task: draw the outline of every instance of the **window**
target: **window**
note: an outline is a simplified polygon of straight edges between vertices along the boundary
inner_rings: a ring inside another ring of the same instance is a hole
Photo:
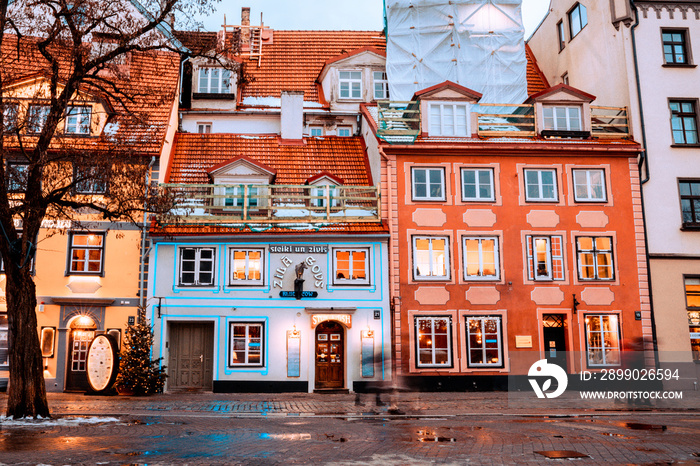
[[[386,72],[377,71],[373,72],[374,90],[374,99],[377,100],[389,99],[389,94],[388,81]]]
[[[9,341],[8,318],[4,315],[0,315],[0,367],[7,368],[9,365]]]
[[[444,280],[449,279],[449,241],[447,237],[435,237],[413,236],[413,265],[414,279],[419,280]]]
[[[369,284],[369,249],[333,249],[333,261],[334,270],[333,274],[334,280],[334,284],[341,285]]]
[[[309,129],[309,135],[313,137],[315,136],[316,137],[323,136],[323,126],[310,126]]]
[[[445,176],[443,168],[411,168],[412,180],[412,186],[413,200],[434,200],[445,201],[445,196],[444,182]]]
[[[690,313],[691,310],[700,311],[700,277],[685,277],[684,280],[686,300],[686,306]],[[700,323],[700,322],[690,322],[696,325]],[[698,314],[699,319],[700,318],[700,314]]]
[[[102,274],[103,269],[105,236],[104,233],[77,233],[75,232],[70,234],[70,246],[69,251],[70,265],[69,270],[71,274]]]
[[[225,195],[227,196],[224,200],[224,207],[237,207],[242,208],[246,200],[248,208],[257,208],[259,199],[259,187],[254,185],[237,185],[235,186],[225,186]],[[247,197],[246,194],[246,187],[247,189]]]
[[[264,367],[264,355],[263,351],[264,345],[264,323],[241,323],[231,322],[229,330],[230,358],[228,366],[243,366]]]
[[[446,103],[431,103],[429,106],[429,136],[461,136],[465,137],[469,135],[468,112],[468,104]]]
[[[581,108],[572,106],[543,106],[544,124],[544,131],[582,131],[581,120]]]
[[[578,276],[580,280],[614,280],[614,273],[612,243],[612,237],[603,236],[599,237],[585,236],[576,238],[576,246],[578,262]]]
[[[87,106],[75,106],[73,107],[68,107],[66,115],[65,130],[65,134],[73,134],[88,135],[90,132],[90,127],[91,107]]]
[[[587,12],[585,7],[578,2],[568,14],[568,17],[570,29],[570,36],[572,40],[587,24]]]
[[[211,123],[198,122],[197,125],[197,132],[200,134],[209,134],[211,133],[212,125]]]
[[[3,129],[6,131],[13,131],[17,129],[18,115],[18,104],[6,103],[3,109]]]
[[[617,315],[587,315],[585,318],[587,357],[588,366],[620,366],[620,339],[618,318]]]
[[[231,71],[221,68],[200,68],[199,70],[198,93],[230,93]]]
[[[574,187],[574,199],[578,202],[606,202],[606,196],[605,177],[603,169],[574,169],[572,172]]]
[[[31,133],[39,133],[42,131],[47,119],[50,112],[50,106],[46,105],[30,105],[28,109],[28,131]]]
[[[665,64],[688,64],[690,63],[688,51],[686,31],[682,30],[662,30],[662,41]]]
[[[102,173],[100,167],[94,167],[74,166],[75,192],[79,194],[104,194],[107,190],[107,183],[104,179],[109,177]]]
[[[19,162],[8,162],[7,167],[8,191],[11,192],[24,192],[26,187],[29,164],[25,163]]]
[[[568,71],[561,76],[562,82],[563,84],[568,85],[569,85],[569,78]]]
[[[360,99],[362,96],[362,71],[339,71],[340,99]]]
[[[526,242],[528,269],[528,279],[538,281],[564,280],[563,245],[563,238],[560,236],[533,236],[527,235]]]
[[[467,336],[468,367],[503,367],[501,327],[501,316],[468,316],[465,321]]]
[[[464,275],[464,280],[499,280],[499,271],[498,237],[463,237]]]
[[[417,354],[417,359],[416,363],[418,368],[425,367],[452,367],[451,330],[451,318],[448,316],[429,317],[421,316],[415,318]]]
[[[526,201],[547,202],[558,202],[558,196],[556,178],[556,171],[553,169],[524,169],[526,193]]]
[[[671,124],[673,136],[673,143],[681,145],[694,145],[698,144],[697,118],[695,107],[695,102],[691,101],[670,101],[669,104],[671,112]]]
[[[561,20],[557,23],[556,27],[557,29],[558,41],[559,49],[560,51],[564,49],[566,43],[564,25],[562,20]]]
[[[180,249],[179,266],[179,285],[184,286],[207,286],[215,284],[214,283],[215,248],[186,247]]]
[[[337,130],[337,135],[343,137],[350,137],[352,134],[352,128],[350,127],[345,126],[343,127],[338,127]]]
[[[17,265],[19,268],[23,268],[29,265],[29,268],[33,273],[34,269],[34,265],[35,249],[33,253],[22,256],[18,259]],[[0,255],[0,274],[6,273],[5,268],[4,261]],[[22,230],[15,230],[20,239],[22,235]],[[18,246],[21,250],[21,242],[15,246],[11,242],[10,247],[11,248]],[[32,243],[36,244],[36,241]],[[21,239],[18,240],[21,241]]]
[[[327,185],[316,185],[310,188],[310,205],[317,207],[326,207],[326,195],[330,201],[330,207],[338,207],[340,203],[339,194],[339,189],[337,186]]]
[[[683,180],[679,181],[679,185],[682,213],[682,223],[684,228],[700,228],[700,179],[696,179],[694,180]]]
[[[478,169],[464,168],[461,170],[462,180],[462,201],[494,201],[494,180],[493,169]]]
[[[263,285],[263,263],[264,251],[260,249],[230,249],[230,285]]]

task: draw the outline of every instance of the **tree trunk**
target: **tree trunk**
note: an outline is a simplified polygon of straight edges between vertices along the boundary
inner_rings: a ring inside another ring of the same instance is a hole
[[[37,302],[35,286],[29,266],[20,269],[16,274],[7,274],[6,299],[7,303],[9,326],[9,366],[10,374],[6,415],[14,418],[33,417],[50,417],[43,371],[43,364],[37,328],[36,306]]]

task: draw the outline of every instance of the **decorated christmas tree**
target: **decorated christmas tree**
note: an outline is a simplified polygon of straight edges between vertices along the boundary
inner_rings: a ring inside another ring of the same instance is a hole
[[[115,385],[119,391],[131,392],[135,395],[148,395],[162,392],[166,377],[165,366],[160,367],[161,358],[155,360],[151,360],[151,350],[154,338],[152,328],[145,314],[145,309],[140,308],[138,312],[138,318],[135,324],[129,325],[126,330],[124,344],[121,351],[119,372]]]

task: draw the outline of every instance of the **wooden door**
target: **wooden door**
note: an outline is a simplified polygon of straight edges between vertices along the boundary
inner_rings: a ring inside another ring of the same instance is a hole
[[[66,391],[87,391],[89,387],[87,379],[86,365],[87,355],[90,343],[94,339],[95,333],[94,329],[79,328],[75,328],[70,330],[69,345],[69,354],[67,371],[66,376]]]
[[[170,351],[169,364],[170,372],[168,380],[168,389],[207,390],[212,390],[213,367],[214,323],[170,323]]]
[[[545,356],[548,362],[557,364],[563,369],[568,372],[567,364],[566,343],[566,336],[565,315],[561,314],[543,314],[543,335]]]
[[[338,388],[344,388],[345,359],[344,350],[344,329],[342,325],[336,322],[329,321],[319,324],[316,330],[316,346],[315,387],[319,389]]]

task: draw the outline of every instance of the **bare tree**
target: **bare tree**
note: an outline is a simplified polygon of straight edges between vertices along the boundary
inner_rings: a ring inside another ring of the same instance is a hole
[[[36,292],[30,266],[40,229],[57,220],[81,221],[95,219],[138,221],[144,210],[159,210],[159,205],[145,188],[144,180],[153,155],[158,153],[167,124],[158,111],[175,103],[179,68],[179,45],[170,32],[169,23],[175,14],[184,21],[179,26],[187,30],[195,25],[186,23],[197,14],[212,12],[212,0],[0,0],[0,204],[0,253],[5,266],[10,351],[9,355],[10,377],[7,415],[15,418],[31,416],[49,417],[40,346],[37,333]],[[82,108],[90,108],[96,116],[87,119]]]

